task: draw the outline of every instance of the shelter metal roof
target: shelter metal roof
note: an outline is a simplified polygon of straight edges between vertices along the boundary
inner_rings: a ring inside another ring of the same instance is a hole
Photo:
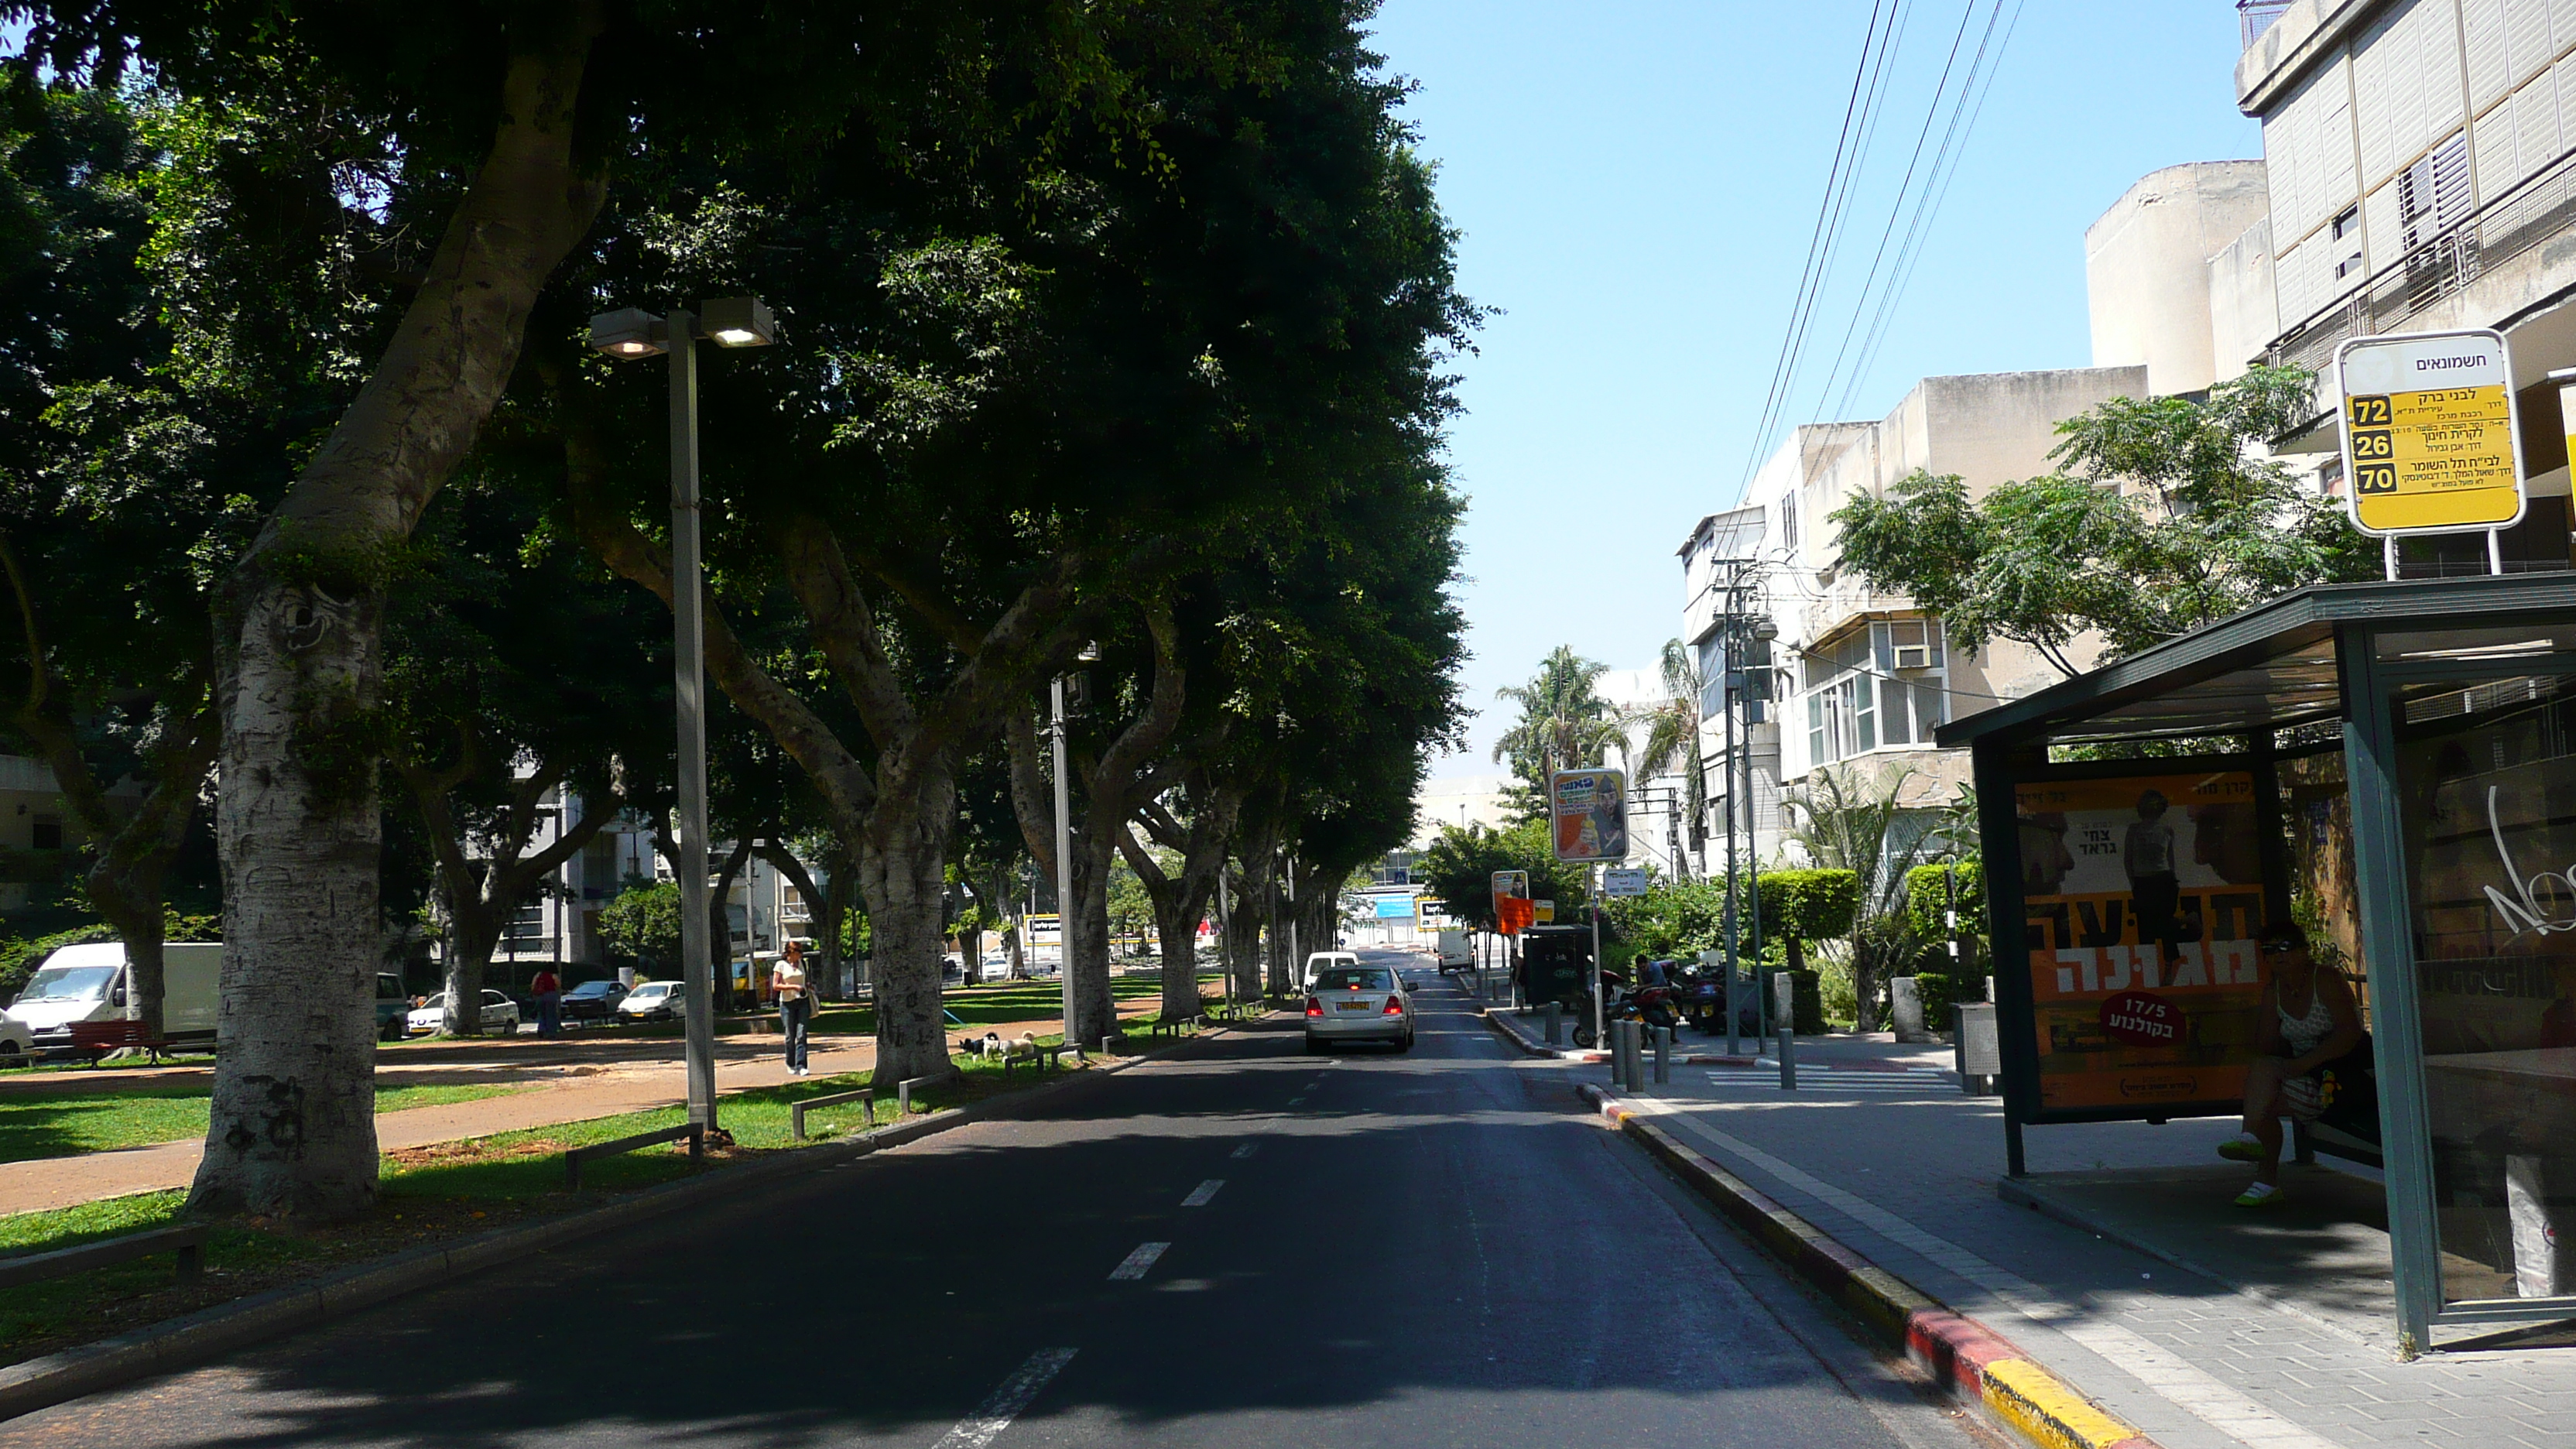
[[[2337,625],[2419,626],[2397,637],[2381,636],[2383,658],[2485,660],[2576,648],[2576,572],[2559,572],[2314,586],[2200,628],[2038,692],[1955,720],[1937,731],[1937,744],[1950,749],[1995,736],[2068,742],[2230,734],[2342,717],[2336,638]],[[2533,627],[2529,641],[2496,642],[2497,626],[2526,621]]]

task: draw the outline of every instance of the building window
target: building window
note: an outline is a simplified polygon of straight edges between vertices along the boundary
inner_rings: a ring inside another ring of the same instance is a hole
[[[1780,502],[1783,547],[1794,555],[1800,544],[1800,501],[1798,493],[1793,492],[1782,495]]]
[[[31,849],[46,851],[57,851],[63,849],[65,843],[64,824],[60,816],[40,815],[34,818],[31,829]]]
[[[2360,210],[2356,205],[2335,218],[2331,229],[2337,257],[2334,274],[2338,281],[2357,274],[2363,270]]]
[[[1946,652],[1937,620],[1914,618],[1873,622],[1807,654],[1805,662],[1808,762],[1810,769],[1885,748],[1930,746],[1934,730],[1946,720]]]
[[[504,948],[509,954],[541,953],[549,947],[542,903],[531,902],[515,910],[506,928]]]

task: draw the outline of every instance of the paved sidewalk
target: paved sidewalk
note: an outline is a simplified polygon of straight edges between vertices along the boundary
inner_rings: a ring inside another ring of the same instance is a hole
[[[2261,1283],[2232,1286],[2006,1201],[1996,1191],[2005,1167],[1999,1102],[1961,1096],[1956,1078],[1924,1059],[1946,1060],[1949,1051],[1845,1039],[1813,1050],[1801,1039],[1799,1091],[1780,1091],[1775,1068],[1675,1067],[1673,1083],[1620,1099],[1873,1262],[2010,1337],[2078,1388],[2170,1449],[2366,1449],[2453,1442],[2557,1449],[2576,1442],[2576,1351],[2552,1347],[2451,1351],[2399,1363],[2385,1303],[2384,1276],[2355,1272],[2358,1228],[2337,1237],[2294,1219],[2263,1222],[2284,1264],[2319,1268],[2330,1291],[2271,1292]],[[2182,1184],[2231,1193],[2246,1173],[2214,1157],[2233,1122],[2206,1120],[2027,1128],[2028,1165],[2035,1176],[2145,1167],[2172,1168]],[[2311,1196],[2370,1196],[2369,1175],[2312,1167]],[[1568,1067],[1579,1080],[1604,1081],[1600,1067]]]
[[[470,1101],[386,1112],[378,1116],[379,1147],[390,1151],[675,1105],[686,1098],[678,1040],[656,1038],[648,1043],[599,1041],[609,1052],[584,1052],[580,1043],[450,1044],[456,1049],[434,1065],[399,1066],[379,1056],[379,1081],[388,1084],[419,1081],[537,1083],[528,1090]],[[113,1197],[187,1186],[193,1180],[203,1143],[194,1138],[142,1147],[0,1164],[0,1214],[45,1210]],[[788,1080],[778,1038],[736,1035],[717,1039],[719,1093],[781,1084]],[[815,1077],[867,1071],[874,1066],[874,1038],[866,1035],[817,1036],[809,1044],[809,1065]],[[97,1090],[118,1085],[180,1086],[209,1075],[191,1069],[187,1076],[153,1075],[143,1082],[118,1082],[106,1074],[46,1074],[55,1091]],[[949,1030],[951,1041],[991,1031],[1009,1039],[1024,1031],[1045,1034],[1061,1024],[1050,1018]],[[1152,1015],[1160,1010],[1158,999],[1121,1002],[1122,1016]]]

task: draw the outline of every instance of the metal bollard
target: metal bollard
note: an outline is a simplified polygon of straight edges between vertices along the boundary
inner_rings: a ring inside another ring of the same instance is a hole
[[[1795,1025],[1794,984],[1791,975],[1784,971],[1774,978],[1775,1020],[1779,1030],[1779,1065],[1781,1090],[1791,1092],[1798,1090],[1794,1050]]]
[[[1671,1060],[1674,1041],[1674,1030],[1669,1027],[1655,1027],[1653,1082],[1667,1085],[1671,1080]]]
[[[1545,1004],[1543,1011],[1544,1038],[1546,1045],[1561,1046],[1563,1042],[1562,1027],[1562,1007],[1560,1002],[1551,1001]]]
[[[1634,1022],[1621,1022],[1624,1051],[1624,1087],[1632,1093],[1642,1093],[1644,1086],[1643,1042],[1644,1030],[1642,1024]]]

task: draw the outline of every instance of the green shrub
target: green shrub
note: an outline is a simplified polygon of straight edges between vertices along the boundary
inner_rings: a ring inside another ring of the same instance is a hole
[[[1809,942],[1846,936],[1852,931],[1859,905],[1859,879],[1854,871],[1838,869],[1805,869],[1763,872],[1758,877],[1759,902],[1765,937],[1790,937]]]

